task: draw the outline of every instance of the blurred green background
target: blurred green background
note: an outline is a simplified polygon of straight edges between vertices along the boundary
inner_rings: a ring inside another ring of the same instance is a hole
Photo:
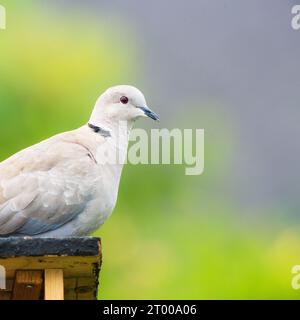
[[[300,263],[300,238],[298,221],[287,214],[289,209],[283,205],[271,204],[253,207],[241,205],[234,193],[229,196],[226,191],[230,183],[225,177],[232,163],[232,153],[238,143],[236,119],[215,102],[195,99],[188,100],[183,110],[177,110],[168,117],[163,105],[152,105],[151,100],[155,93],[153,86],[144,82],[141,88],[153,109],[162,114],[161,127],[202,128],[206,129],[205,152],[205,173],[200,176],[189,177],[184,175],[184,166],[141,166],[126,165],[120,188],[118,203],[112,216],[95,235],[102,237],[104,254],[99,297],[105,299],[208,299],[300,298],[300,293],[291,287],[291,267]],[[138,86],[145,66],[141,56],[144,50],[138,36],[130,25],[121,24],[117,16],[111,16],[112,22],[103,21],[90,12],[83,10],[57,10],[37,5],[37,1],[1,1],[9,13],[8,28],[0,33],[0,161],[21,149],[59,132],[73,129],[85,123],[88,119],[94,103],[103,90],[112,85],[126,83]],[[136,126],[151,126],[156,124],[141,121]]]

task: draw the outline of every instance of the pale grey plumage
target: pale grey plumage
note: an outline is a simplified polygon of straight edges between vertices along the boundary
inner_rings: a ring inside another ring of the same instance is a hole
[[[138,90],[129,86],[119,86],[107,90],[97,103],[90,121],[95,125],[102,126],[112,134],[105,136],[96,133],[87,125],[73,131],[60,134],[24,150],[14,155],[0,164],[0,236],[20,235],[39,236],[61,236],[84,235],[88,234],[104,223],[112,211],[116,201],[122,168],[122,164],[99,164],[97,158],[116,147],[116,126],[118,120],[127,120],[130,128],[132,121],[143,115],[138,104],[145,104],[145,100]],[[117,108],[120,104],[114,100],[121,95],[129,95],[133,101],[131,107],[120,109],[120,116],[116,117],[116,109],[110,111],[109,107]],[[123,150],[123,158],[126,154],[129,131],[121,133],[126,137]]]
[[[93,189],[96,178],[92,177],[98,170],[92,153],[96,151],[91,142],[86,143],[86,135],[91,135],[90,139],[94,138],[93,131],[87,132],[83,137],[81,131],[88,131],[83,129],[59,135],[22,151],[0,164],[0,234],[22,234],[33,235],[51,231],[71,220],[85,209],[93,195]],[[98,140],[104,139],[98,136]]]

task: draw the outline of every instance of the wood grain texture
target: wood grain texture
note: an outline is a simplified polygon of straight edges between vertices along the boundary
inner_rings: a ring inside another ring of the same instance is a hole
[[[47,300],[64,300],[64,279],[63,270],[61,269],[46,269],[45,272],[45,282],[44,299]]]
[[[43,272],[38,270],[30,271],[18,270],[20,271],[16,271],[15,281],[14,284],[12,296],[12,300],[39,300],[42,294],[43,276]]]
[[[62,269],[64,274],[64,300],[94,300],[97,298],[99,274],[102,257],[101,242],[99,238],[83,237],[78,238],[44,239],[40,238],[22,239],[24,238],[17,239],[13,238],[11,243],[8,238],[0,242],[0,265],[4,266],[6,270],[6,290],[0,290],[0,300],[12,299],[13,291],[13,285],[18,271],[43,271],[47,269]],[[42,293],[41,300],[44,296],[44,291],[42,287]],[[22,243],[26,243],[22,249]],[[39,252],[42,256],[36,256]],[[36,248],[35,243],[40,247]]]

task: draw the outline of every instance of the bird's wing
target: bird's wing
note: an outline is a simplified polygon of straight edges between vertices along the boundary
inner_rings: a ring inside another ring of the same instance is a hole
[[[88,149],[77,141],[69,138],[64,140],[62,136],[58,136],[19,152],[0,164],[0,235],[17,234],[35,235],[58,228],[70,220],[83,211],[92,194],[93,186],[88,178],[95,166],[95,162]]]

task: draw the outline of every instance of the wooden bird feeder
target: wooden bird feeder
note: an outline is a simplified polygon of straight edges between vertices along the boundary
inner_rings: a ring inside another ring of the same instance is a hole
[[[97,300],[98,280],[102,257],[101,250],[101,242],[100,238],[86,237],[56,238],[28,238],[15,237],[11,238],[0,238],[0,300]]]

